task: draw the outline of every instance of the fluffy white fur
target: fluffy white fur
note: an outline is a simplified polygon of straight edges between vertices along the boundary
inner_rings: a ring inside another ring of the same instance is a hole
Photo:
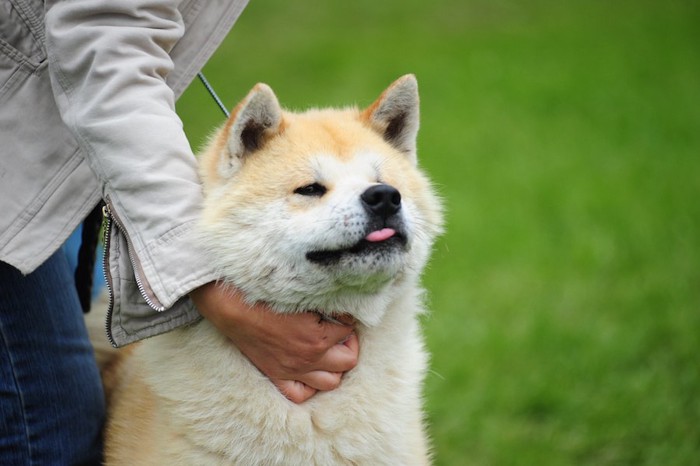
[[[423,311],[419,278],[441,224],[441,207],[424,175],[416,168],[415,141],[418,125],[418,93],[414,76],[398,79],[368,110],[315,110],[296,115],[282,110],[270,88],[258,84],[238,107],[225,127],[213,139],[201,162],[206,199],[199,237],[224,280],[242,290],[250,301],[266,301],[279,312],[296,312],[313,309],[328,313],[351,313],[357,318],[360,355],[357,367],[345,375],[339,389],[319,394],[299,406],[289,401],[223,336],[207,321],[142,342],[119,368],[118,377],[131,388],[116,391],[107,438],[108,459],[115,464],[414,465],[429,464],[429,447],[423,424],[421,393],[427,358],[416,317]],[[401,194],[401,208],[392,225],[405,237],[405,245],[382,248],[361,254],[347,253],[324,265],[308,259],[309,251],[348,249],[362,240],[373,227],[359,196],[378,183],[394,186]],[[327,189],[323,195],[300,195],[295,189],[316,183]]]

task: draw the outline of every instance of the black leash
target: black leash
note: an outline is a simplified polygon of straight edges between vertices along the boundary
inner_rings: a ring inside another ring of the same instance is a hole
[[[198,77],[219,107],[227,118],[230,116],[230,113],[219,97],[202,72],[198,72]]]

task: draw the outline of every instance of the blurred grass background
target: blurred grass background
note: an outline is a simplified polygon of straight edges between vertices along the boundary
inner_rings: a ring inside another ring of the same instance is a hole
[[[205,73],[230,108],[259,80],[272,85],[284,105],[293,109],[331,105],[368,105],[395,78],[410,71],[418,75],[423,111],[418,155],[449,208],[447,234],[440,240],[425,279],[432,312],[424,321],[427,343],[434,357],[424,392],[437,465],[700,465],[700,5],[697,1],[507,0],[395,0],[313,1],[253,0],[223,46],[205,68]],[[195,81],[177,105],[195,147],[223,117],[199,83]]]

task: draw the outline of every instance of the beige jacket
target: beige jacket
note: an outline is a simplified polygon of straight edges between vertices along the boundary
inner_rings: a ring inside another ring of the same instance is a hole
[[[106,263],[113,304],[108,329],[114,345],[121,345],[169,330],[200,317],[186,296],[193,288],[217,278],[189,237],[200,208],[201,196],[194,158],[173,104],[226,35],[248,0],[62,0],[0,0],[0,259],[28,274],[50,257],[102,197],[107,201],[112,221]]]

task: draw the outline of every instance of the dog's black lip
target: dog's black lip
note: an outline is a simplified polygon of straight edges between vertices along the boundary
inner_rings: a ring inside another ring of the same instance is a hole
[[[336,263],[345,255],[360,254],[365,254],[370,252],[379,251],[386,248],[403,247],[407,244],[406,236],[398,232],[393,236],[383,241],[379,242],[371,242],[363,239],[351,247],[332,250],[320,250],[307,252],[306,255],[307,260],[322,265],[330,265]]]

